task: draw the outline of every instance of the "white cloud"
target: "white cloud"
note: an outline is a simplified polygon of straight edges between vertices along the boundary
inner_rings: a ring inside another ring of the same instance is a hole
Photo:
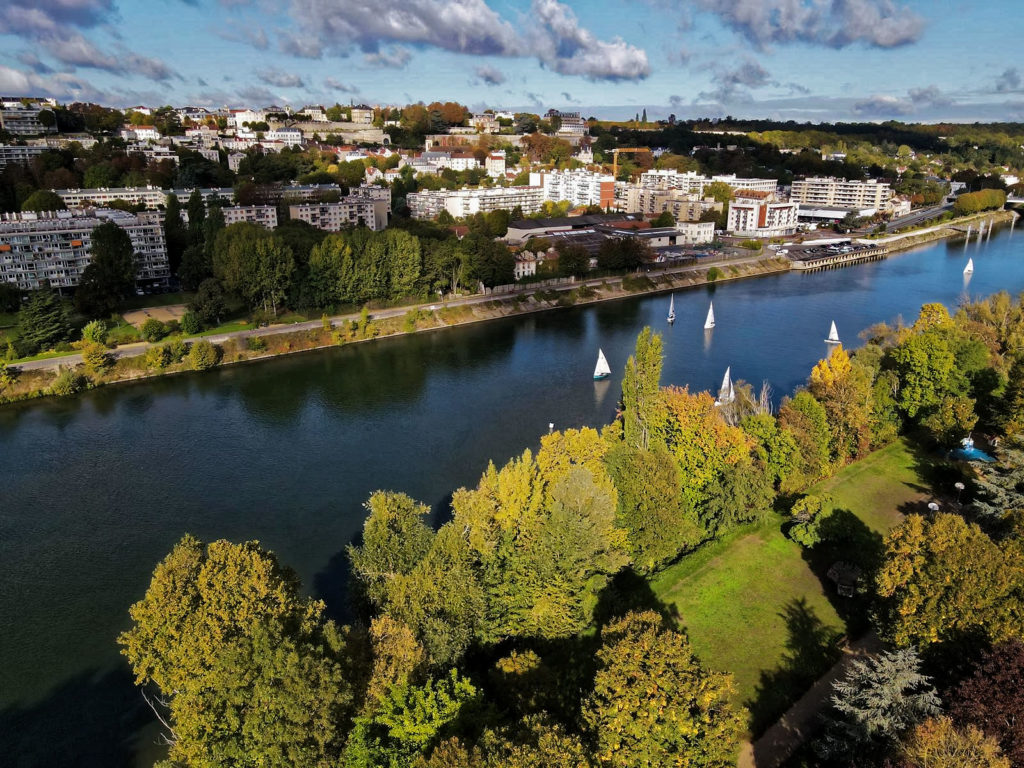
[[[839,48],[858,42],[882,48],[894,47],[917,41],[923,30],[924,20],[904,4],[898,4],[892,0],[697,0],[698,7],[716,15],[727,25],[758,46],[764,47],[773,43],[804,42]]]
[[[303,88],[305,84],[302,78],[298,75],[268,69],[255,72],[257,76],[263,83],[281,88]]]

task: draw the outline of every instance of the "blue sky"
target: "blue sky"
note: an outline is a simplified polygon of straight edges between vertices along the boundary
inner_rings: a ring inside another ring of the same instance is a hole
[[[455,99],[476,108],[570,108],[603,117],[627,117],[646,108],[650,117],[735,115],[804,120],[1024,120],[1024,66],[1014,62],[1021,29],[1019,0],[624,0],[124,0],[4,0],[0,6],[0,95],[43,95],[115,105],[192,104],[214,107],[347,102],[388,103]]]

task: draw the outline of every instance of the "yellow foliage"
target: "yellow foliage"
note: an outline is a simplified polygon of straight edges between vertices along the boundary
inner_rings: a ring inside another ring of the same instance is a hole
[[[962,768],[966,766],[973,768],[1010,768],[1011,763],[1001,752],[998,743],[973,726],[968,726],[966,731],[958,731],[948,717],[929,718],[914,728],[902,750],[910,768]]]

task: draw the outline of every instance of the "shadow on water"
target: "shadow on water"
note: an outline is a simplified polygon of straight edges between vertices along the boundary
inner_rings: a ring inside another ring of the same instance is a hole
[[[139,733],[154,719],[135,686],[127,666],[105,672],[89,672],[69,679],[37,704],[10,707],[0,711],[0,761],[8,768],[133,768],[136,753],[148,750],[142,740],[148,737]]]
[[[818,677],[832,666],[840,656],[839,643],[841,635],[823,623],[804,598],[795,598],[788,603],[779,615],[785,622],[787,635],[786,652],[781,666],[769,672],[762,672],[753,700],[746,702],[751,716],[751,728],[754,734],[760,734],[784,712],[809,688]]]

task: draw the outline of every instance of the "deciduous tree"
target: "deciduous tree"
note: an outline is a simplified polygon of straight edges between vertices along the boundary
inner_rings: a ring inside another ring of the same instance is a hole
[[[75,294],[75,303],[80,312],[94,318],[106,317],[118,311],[124,300],[132,291],[135,285],[135,268],[133,258],[133,247],[128,233],[114,222],[109,221],[94,227],[91,237],[90,262],[83,272]]]
[[[664,627],[662,618],[653,612],[632,613],[602,628],[600,649],[597,653],[598,665],[593,692],[584,705],[583,717],[597,745],[597,763],[620,768],[685,765],[710,768],[734,766],[744,722],[732,703],[733,684],[730,676],[703,670],[683,633]]]

